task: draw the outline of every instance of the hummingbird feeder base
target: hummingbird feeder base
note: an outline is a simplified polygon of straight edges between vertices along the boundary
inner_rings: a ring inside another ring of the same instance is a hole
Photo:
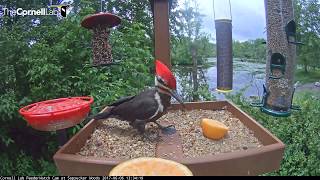
[[[44,101],[32,104],[29,105],[20,109],[19,112],[26,120],[30,126],[37,130],[44,131],[53,131],[65,129],[76,125],[82,122],[87,116],[90,111],[90,106],[93,102],[93,98],[89,97],[73,97],[71,98],[63,98]]]

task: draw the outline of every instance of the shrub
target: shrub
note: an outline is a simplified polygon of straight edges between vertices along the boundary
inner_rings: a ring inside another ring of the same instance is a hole
[[[278,118],[267,115],[261,112],[258,108],[254,108],[250,106],[249,102],[245,99],[240,98],[240,95],[230,97],[238,106],[253,117],[266,128],[270,130],[275,135],[280,139],[281,139],[286,146],[283,161],[282,161],[280,170],[276,172],[266,174],[266,175],[305,176],[313,176],[320,175],[320,125],[319,121],[320,113],[320,103],[319,98],[309,93],[302,93],[296,95],[294,102],[303,109],[299,112],[294,112],[289,118]]]

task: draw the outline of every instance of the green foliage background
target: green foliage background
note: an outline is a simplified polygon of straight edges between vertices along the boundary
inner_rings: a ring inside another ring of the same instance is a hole
[[[130,22],[124,17],[122,25],[116,30],[111,32],[110,43],[113,48],[113,58],[120,63],[111,67],[97,68],[91,67],[91,32],[81,27],[80,22],[86,15],[95,13],[93,2],[87,1],[81,1],[78,8],[79,12],[70,14],[66,19],[60,19],[53,17],[41,17],[34,19],[27,17],[10,17],[6,16],[1,19],[0,42],[1,65],[0,74],[1,79],[0,98],[0,147],[2,163],[0,163],[0,175],[51,175],[58,174],[52,160],[53,153],[58,149],[55,137],[55,133],[39,132],[32,129],[18,113],[19,108],[31,103],[54,98],[77,96],[93,96],[95,101],[91,113],[97,113],[107,104],[122,96],[133,95],[148,85],[152,85],[153,79],[151,70],[153,66],[152,48],[152,38],[146,35],[150,28],[141,22],[136,21]],[[11,1],[4,5],[8,7],[45,7],[46,1],[30,4],[19,1]],[[69,135],[76,133],[82,126],[82,124],[69,129]]]

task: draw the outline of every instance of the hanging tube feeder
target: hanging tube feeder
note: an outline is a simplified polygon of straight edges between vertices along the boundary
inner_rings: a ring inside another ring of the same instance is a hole
[[[295,90],[294,83],[294,73],[296,65],[296,45],[303,43],[296,42],[296,26],[294,20],[294,12],[292,0],[265,0],[267,31],[267,51],[266,84],[264,87],[264,96],[260,105],[254,104],[262,109],[261,111],[273,116],[280,117],[286,117],[290,116],[293,110],[298,110],[298,106],[293,106],[292,102]]]
[[[85,28],[90,29],[93,31],[92,45],[93,53],[93,66],[100,66],[111,65],[113,62],[112,53],[111,51],[112,49],[108,41],[110,33],[110,29],[120,24],[121,22],[121,18],[117,16],[110,13],[100,13],[92,15],[91,15],[83,19],[82,23],[81,21],[81,26]]]
[[[216,31],[217,65],[217,91],[225,93],[232,91],[233,87],[233,70],[232,35],[232,24],[231,7],[230,0],[214,0],[214,8],[215,24]]]

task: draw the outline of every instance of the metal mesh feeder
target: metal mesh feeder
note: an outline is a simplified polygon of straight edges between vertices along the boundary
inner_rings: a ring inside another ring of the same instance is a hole
[[[88,29],[92,29],[93,33],[92,43],[93,55],[93,66],[98,66],[109,65],[113,63],[112,53],[112,49],[108,41],[110,33],[110,29],[120,24],[121,22],[121,18],[115,15],[108,13],[99,13],[97,14],[91,15],[83,19],[82,23],[81,21],[81,26]]]
[[[213,3],[214,16],[216,33],[216,41],[217,63],[217,92],[227,93],[232,91],[233,87],[233,64],[232,41],[232,19],[231,4],[230,0],[214,0]]]
[[[233,70],[232,49],[232,20],[222,19],[220,20],[215,20],[216,31],[217,51],[217,90],[221,92],[227,92],[232,91],[233,85]]]

